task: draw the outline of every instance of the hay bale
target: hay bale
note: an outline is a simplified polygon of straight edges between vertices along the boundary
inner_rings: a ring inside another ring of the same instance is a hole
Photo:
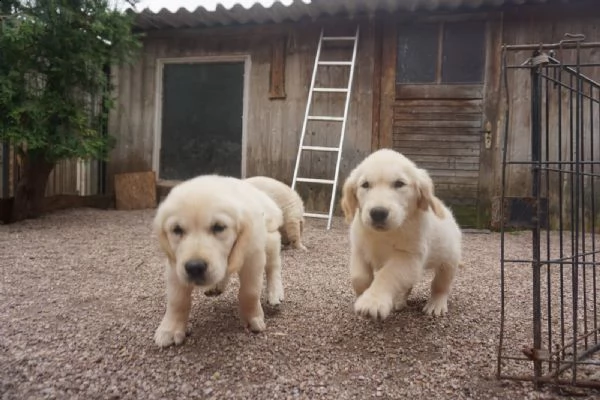
[[[135,210],[140,209],[155,208],[157,204],[156,199],[156,177],[153,171],[146,172],[126,173],[116,174],[114,179],[115,191],[115,204],[117,210]]]

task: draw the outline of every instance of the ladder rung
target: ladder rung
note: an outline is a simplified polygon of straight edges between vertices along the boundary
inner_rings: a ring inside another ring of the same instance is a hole
[[[319,60],[318,65],[329,66],[351,66],[353,62],[349,61],[320,61]]]
[[[348,92],[348,89],[346,88],[313,88],[313,91],[318,92],[338,93],[341,93]]]
[[[313,146],[302,146],[303,151],[304,150],[308,150],[321,151],[335,152],[339,151],[339,147],[333,147]]]
[[[329,184],[333,184],[336,182],[333,180],[324,179],[304,178],[296,178],[296,181],[299,182],[316,183]]]
[[[345,119],[342,117],[322,116],[308,116],[308,120],[319,121],[337,121],[341,122]]]
[[[325,36],[321,38],[324,41],[352,41],[356,40],[356,36],[333,36],[327,37]]]
[[[329,218],[329,216],[328,214],[316,213],[304,213],[303,215],[306,217],[318,218],[327,219]]]

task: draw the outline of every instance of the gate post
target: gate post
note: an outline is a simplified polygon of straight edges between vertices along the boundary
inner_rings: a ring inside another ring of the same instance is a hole
[[[540,51],[535,51],[532,60],[534,60],[531,70],[531,150],[532,172],[532,196],[535,202],[535,206],[536,214],[533,218],[532,239],[532,250],[533,304],[533,348],[536,350],[541,350],[541,327],[542,323],[541,318],[541,263],[540,255],[541,209],[540,205],[541,169],[542,101],[542,89],[540,76],[541,72],[542,64],[534,62],[541,56]],[[541,385],[538,380],[542,374],[542,362],[538,359],[534,359],[534,381],[537,388]]]

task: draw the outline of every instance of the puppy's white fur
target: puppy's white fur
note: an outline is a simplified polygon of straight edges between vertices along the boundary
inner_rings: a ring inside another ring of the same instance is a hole
[[[304,223],[304,205],[302,200],[298,193],[290,187],[284,183],[272,178],[264,176],[256,176],[244,179],[265,193],[277,204],[282,211],[284,222],[280,230],[283,245],[289,244],[292,248],[306,250],[306,248],[302,242],[302,238]]]
[[[434,194],[433,182],[426,171],[417,167],[414,163],[402,154],[390,149],[381,149],[366,157],[351,173],[344,183],[341,203],[347,222],[351,222],[350,232],[351,246],[350,271],[353,288],[357,297],[354,307],[356,313],[378,319],[385,320],[393,309],[399,310],[405,307],[408,296],[413,287],[421,278],[425,269],[432,269],[435,275],[431,283],[431,295],[423,310],[427,314],[437,316],[447,313],[448,294],[461,258],[462,233],[451,212]],[[380,217],[387,212],[387,218]]]
[[[166,275],[167,301],[166,312],[155,334],[155,343],[162,347],[183,342],[190,311],[192,290],[197,287],[206,290],[208,295],[218,295],[224,290],[231,275],[237,273],[241,281],[238,296],[241,322],[252,331],[259,332],[265,329],[264,315],[260,302],[264,270],[267,275],[267,291],[269,303],[276,305],[284,298],[281,280],[280,235],[278,231],[283,222],[282,212],[270,198],[256,188],[240,179],[215,175],[204,175],[183,182],[174,187],[158,208],[154,221],[154,228],[159,239],[160,247],[167,257]],[[200,260],[207,265],[202,279],[195,279],[188,274],[185,266],[186,262]]]

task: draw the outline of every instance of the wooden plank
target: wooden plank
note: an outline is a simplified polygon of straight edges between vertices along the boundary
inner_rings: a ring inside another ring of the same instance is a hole
[[[424,107],[434,111],[436,107],[460,108],[464,110],[463,112],[480,111],[483,103],[482,99],[406,99],[402,99],[395,99],[395,106],[400,107],[406,107],[411,108]]]
[[[422,155],[443,156],[447,157],[450,156],[478,156],[480,151],[479,149],[450,149],[426,148],[420,147],[422,148],[417,148],[397,149],[405,155],[410,158],[415,158]]]
[[[446,128],[477,128],[481,127],[481,121],[466,121],[462,120],[458,121],[438,120],[414,120],[410,121],[406,120],[394,120],[394,127],[428,127],[437,129]]]
[[[285,82],[285,73],[286,51],[286,36],[280,36],[275,39],[271,45],[270,77],[269,86],[269,97],[271,100],[276,99],[286,99]]]
[[[371,151],[374,151],[380,148],[380,130],[382,83],[383,75],[382,77],[383,45],[383,25],[374,19],[372,23],[373,25],[373,43],[374,47],[373,62],[372,98],[372,121],[371,144]]]
[[[147,165],[144,169],[149,169],[153,168],[153,161],[155,142],[155,102],[157,93],[156,88],[157,81],[156,78],[156,70],[157,46],[151,46],[145,49],[143,60],[143,68],[141,72],[142,78],[142,89],[141,110],[140,114],[141,120],[141,134],[143,137],[143,154]]]
[[[446,141],[432,140],[426,143],[425,145],[423,141],[399,140],[394,140],[394,147],[406,150],[406,149],[411,148],[421,148],[425,146],[432,148],[436,148],[441,150],[446,149],[467,149],[475,151],[475,150],[480,151],[480,142],[464,142]]]
[[[477,155],[473,156],[449,156],[427,155],[419,155],[418,159],[413,159],[417,164],[419,166],[424,163],[436,162],[445,163],[473,163],[478,165],[479,161],[479,157]]]
[[[467,198],[472,197],[476,197],[478,185],[475,183],[466,183],[462,184],[458,190],[455,184],[443,182],[437,181],[439,180],[434,180],[434,187],[436,193],[452,193],[456,197],[462,197]],[[462,195],[464,191],[464,196]]]
[[[392,147],[393,108],[395,97],[396,66],[397,44],[397,30],[396,21],[389,17],[383,20],[383,31],[382,48],[385,49],[382,54],[381,100],[380,121],[380,134],[379,147]]]
[[[419,167],[427,170],[431,169],[434,170],[441,169],[454,170],[475,171],[479,171],[479,163],[469,163],[447,162],[424,162],[421,160],[419,160]]]
[[[457,206],[470,206],[477,207],[477,191],[469,191],[469,195],[466,197],[457,197],[455,191],[441,191],[436,191],[436,195],[444,201],[446,205],[450,207],[451,209]]]
[[[480,143],[480,138],[478,134],[448,134],[444,131],[440,132],[432,131],[427,132],[429,133],[421,133],[417,134],[413,133],[399,133],[394,135],[394,141],[410,141],[429,142],[433,140],[447,142],[467,142],[471,143],[473,142]]]
[[[473,85],[406,85],[396,85],[396,98],[399,99],[481,99],[483,96],[483,88],[481,84]]]
[[[464,178],[468,178],[470,179],[474,178],[476,179],[479,175],[477,170],[469,170],[447,169],[428,169],[428,172],[431,177],[438,179],[442,178],[449,181],[460,180]]]
[[[499,127],[501,72],[502,21],[494,20],[488,22],[487,32],[486,61],[484,92],[484,98],[483,127],[489,127],[491,136],[487,146],[484,132],[481,141],[478,204],[478,212],[479,226],[488,227],[491,221],[491,207],[492,197],[501,191],[495,191],[495,174],[501,170],[501,153],[499,147]]]
[[[116,210],[131,210],[152,208],[156,207],[156,175],[153,170],[145,172],[131,173],[116,174],[114,178]]]
[[[451,135],[477,135],[479,138],[481,135],[481,127],[468,128],[466,127],[444,127],[438,130],[434,130],[430,127],[416,126],[412,127],[394,126],[393,129],[393,136],[407,134],[416,134]]]
[[[419,106],[405,105],[397,102],[394,108],[395,115],[407,114],[411,114],[417,117],[421,117],[424,115],[439,115],[454,114],[456,113],[471,116],[471,115],[481,117],[481,113],[483,109],[481,105],[473,106],[465,106],[461,105],[451,106],[437,106],[433,105],[425,106]]]
[[[481,121],[481,112],[475,113],[453,112],[441,112],[419,113],[405,109],[401,110],[395,109],[394,120],[419,120],[421,119],[443,121]],[[460,109],[455,110],[460,112]]]
[[[434,191],[436,195],[443,199],[445,198],[460,199],[469,199],[476,203],[477,201],[477,186],[468,183],[452,182],[438,182],[435,186]]]

